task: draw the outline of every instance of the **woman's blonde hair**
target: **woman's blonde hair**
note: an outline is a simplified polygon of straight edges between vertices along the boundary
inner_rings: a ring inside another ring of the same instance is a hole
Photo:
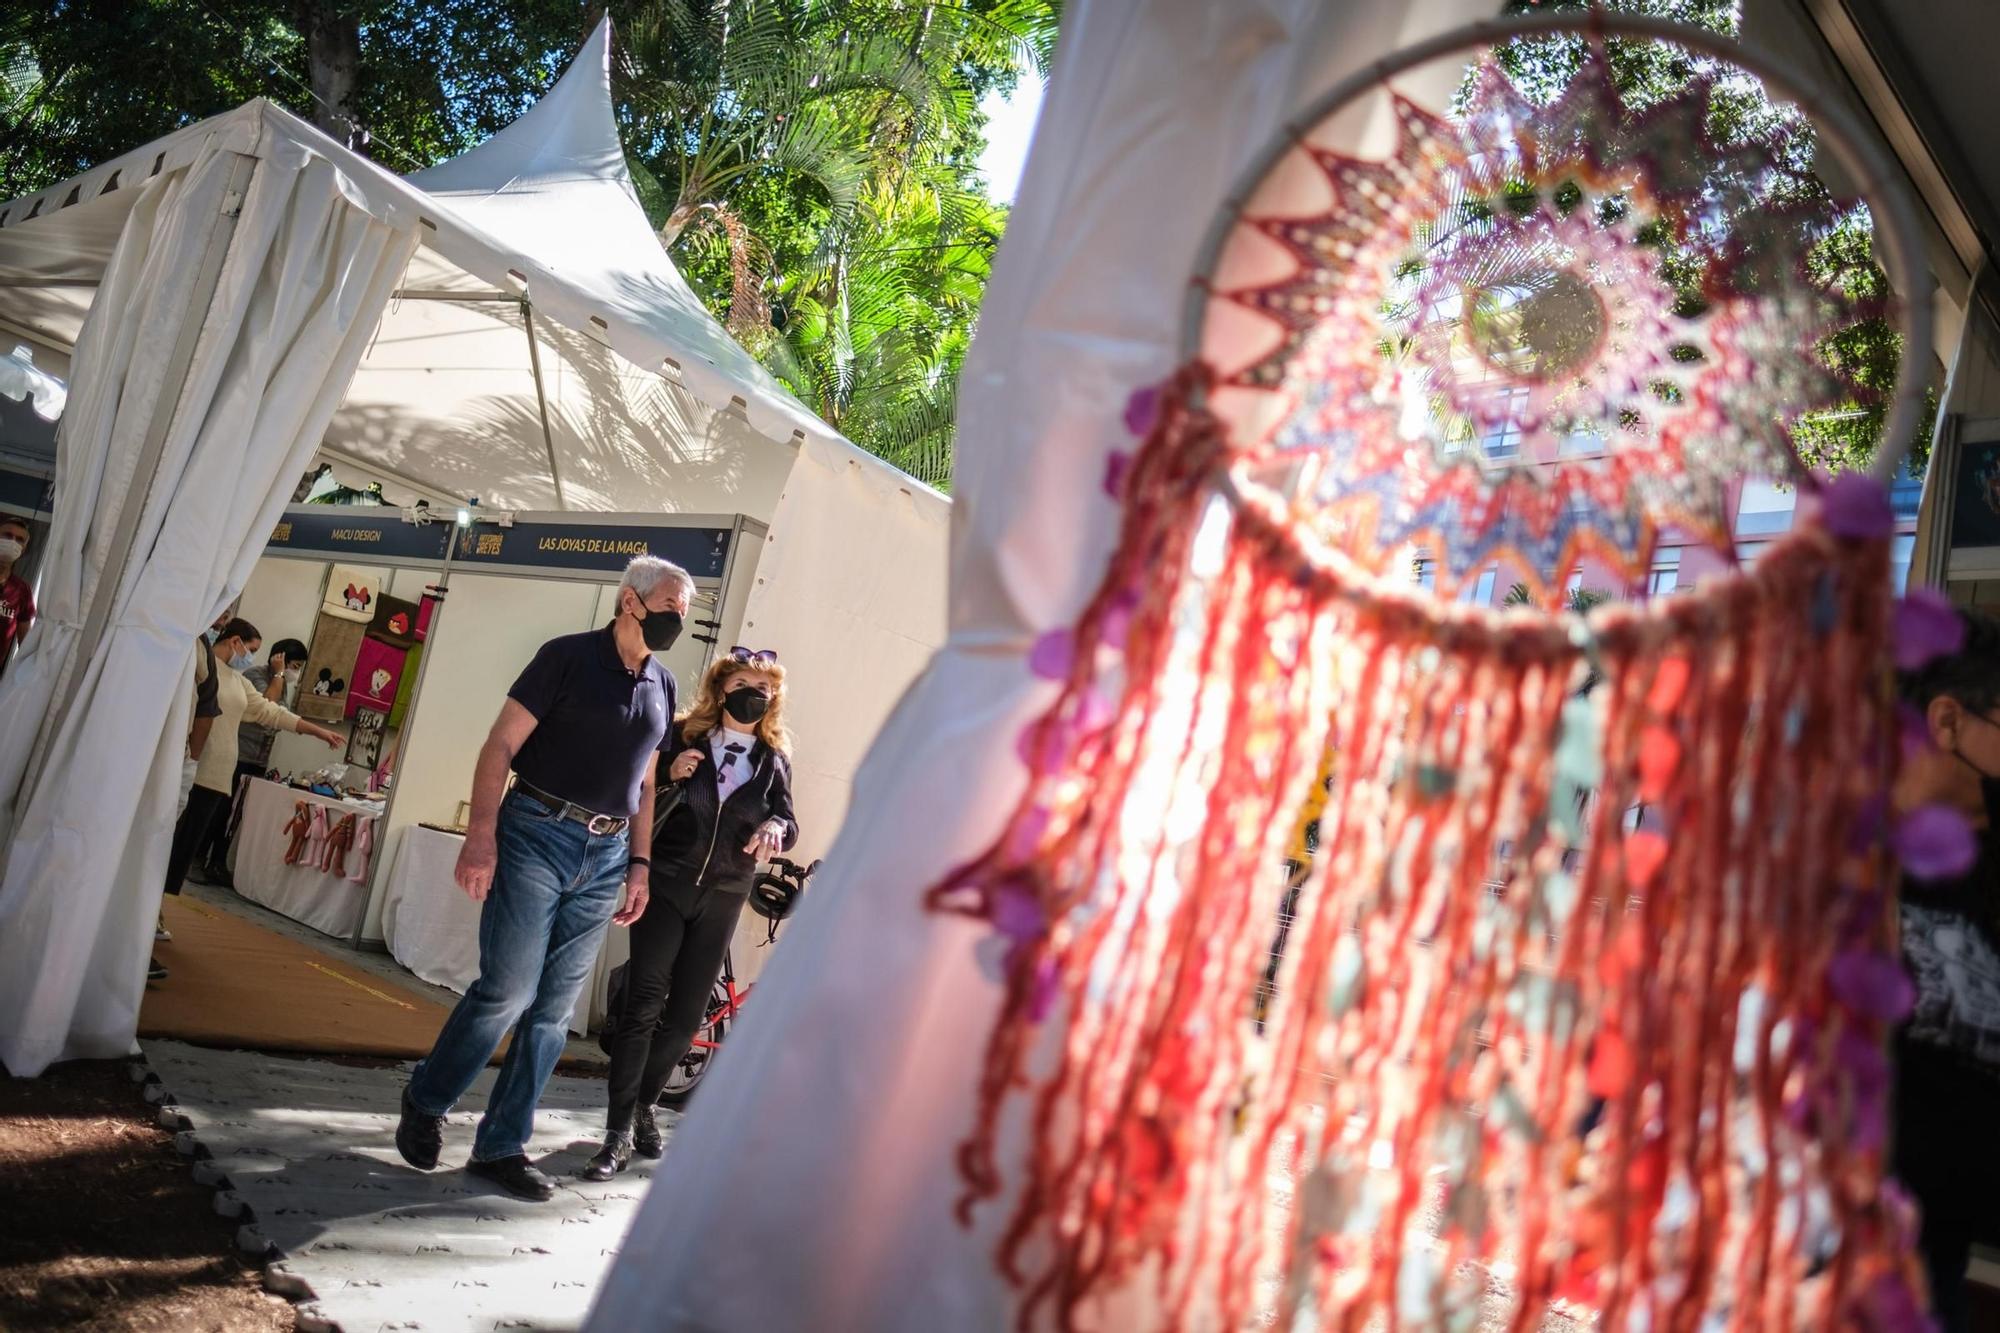
[[[726,655],[715,662],[705,671],[693,705],[679,717],[684,741],[692,741],[706,737],[721,726],[726,681],[737,674],[751,674],[765,676],[773,685],[767,711],[754,727],[755,735],[774,750],[789,757],[792,737],[784,725],[785,669],[775,661],[751,663]]]

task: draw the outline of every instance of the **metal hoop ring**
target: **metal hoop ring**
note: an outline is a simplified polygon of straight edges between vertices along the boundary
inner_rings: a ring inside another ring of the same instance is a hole
[[[1932,295],[1927,277],[1917,265],[1919,231],[1915,215],[1894,164],[1843,108],[1811,91],[1774,58],[1734,40],[1669,20],[1593,9],[1583,14],[1553,14],[1477,21],[1409,46],[1349,75],[1286,122],[1225,197],[1197,253],[1184,306],[1180,358],[1183,365],[1199,357],[1213,276],[1225,245],[1258,187],[1314,128],[1357,97],[1414,68],[1462,50],[1488,49],[1514,39],[1567,35],[1647,38],[1677,45],[1722,60],[1759,78],[1767,89],[1805,112],[1838,162],[1853,177],[1876,222],[1876,249],[1904,313],[1896,391],[1869,474],[1886,483],[1898,473],[1909,451],[1922,410],[1924,387],[1913,370],[1927,365],[1932,354]]]

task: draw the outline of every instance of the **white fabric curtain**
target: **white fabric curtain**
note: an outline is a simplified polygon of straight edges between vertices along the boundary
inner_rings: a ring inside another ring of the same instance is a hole
[[[689,1114],[591,1316],[591,1330],[800,1328],[881,1333],[1011,1329],[1015,1306],[990,1261],[1005,1205],[985,1207],[971,1232],[955,1225],[955,1148],[972,1124],[972,1096],[997,998],[996,964],[973,925],[923,911],[921,891],[993,839],[1025,776],[1013,749],[1020,729],[1049,698],[1023,661],[1036,633],[1072,620],[1100,577],[1118,516],[1100,486],[1108,453],[1132,445],[1120,422],[1127,394],[1172,368],[1182,298],[1196,247],[1219,201],[1289,113],[1346,73],[1408,42],[1497,10],[1495,0],[1241,0],[1077,0],[1066,8],[1057,66],[960,390],[950,641],[894,713],[856,779],[853,805],[841,836]],[[1104,1328],[1143,1329],[1153,1324],[1143,1291],[1102,1318]]]
[[[60,443],[57,505],[44,572],[44,618],[0,688],[0,802],[14,817],[0,894],[0,1061],[16,1076],[33,1076],[57,1059],[116,1056],[131,1049],[174,814],[190,704],[187,688],[193,640],[240,589],[338,404],[417,239],[416,218],[370,217],[335,167],[293,143],[237,132],[213,139],[185,166],[144,182],[78,342]]]

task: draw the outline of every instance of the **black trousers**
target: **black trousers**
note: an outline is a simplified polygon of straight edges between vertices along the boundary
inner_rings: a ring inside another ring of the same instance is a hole
[[[1894,1172],[1922,1210],[1918,1247],[1930,1279],[1934,1315],[1943,1333],[1967,1333],[1973,1327],[1966,1278],[1972,1246],[2000,1242],[2000,1147],[1994,1143],[1994,1125],[2000,1118],[2000,1100],[1990,1078],[1959,1068],[1948,1055],[1904,1042],[1898,1044]]]
[[[164,889],[166,894],[179,894],[197,850],[205,846],[215,827],[225,822],[231,806],[230,795],[196,785],[190,791],[187,804],[177,824],[172,842]]]
[[[615,1133],[630,1133],[638,1107],[656,1102],[673,1070],[685,1055],[701,1025],[747,894],[655,879],[648,908],[630,929],[631,957],[627,967],[624,1004],[611,1048],[608,1130]]]
[[[212,872],[220,873],[225,867],[228,848],[228,808],[223,817],[213,823],[205,840],[197,845],[189,864],[207,867]],[[228,800],[232,809],[236,791],[240,789],[243,778],[247,776],[262,777],[267,770],[263,764],[239,762],[236,767]]]

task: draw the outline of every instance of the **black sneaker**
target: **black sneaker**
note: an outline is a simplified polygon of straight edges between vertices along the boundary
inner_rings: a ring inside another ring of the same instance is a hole
[[[663,1150],[663,1135],[657,1123],[655,1108],[649,1105],[637,1108],[632,1138],[632,1146],[638,1155],[650,1159],[661,1158]]]
[[[414,1168],[423,1171],[433,1170],[438,1164],[442,1146],[444,1117],[425,1113],[413,1105],[406,1086],[401,1096],[401,1116],[396,1134],[396,1146],[403,1159]]]
[[[169,970],[155,957],[151,957],[149,961],[147,976],[148,980],[163,980],[167,978]]]
[[[633,1142],[631,1135],[614,1132],[607,1136],[601,1149],[590,1160],[580,1175],[586,1180],[600,1182],[609,1181],[629,1167],[632,1158]]]
[[[465,1169],[468,1175],[489,1181],[515,1197],[534,1202],[549,1201],[555,1192],[555,1183],[533,1165],[524,1154],[488,1161],[470,1160]]]

